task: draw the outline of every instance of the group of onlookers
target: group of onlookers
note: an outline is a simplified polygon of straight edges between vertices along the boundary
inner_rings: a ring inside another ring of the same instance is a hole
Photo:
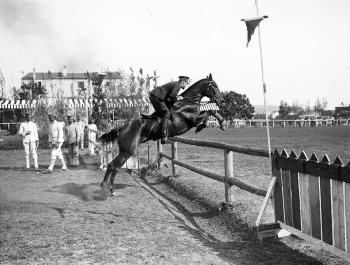
[[[68,151],[69,165],[75,167],[79,165],[79,148],[84,151],[84,139],[85,127],[88,132],[88,146],[89,154],[94,155],[95,153],[95,147],[97,127],[91,119],[87,127],[83,121],[81,121],[79,116],[68,116],[67,119],[68,124],[65,127],[65,123],[57,120],[57,116],[54,114],[49,114],[49,120],[50,122],[48,140],[52,149],[51,154],[51,161],[49,166],[43,173],[52,173],[57,158],[62,162],[62,170],[67,170],[67,165],[61,150],[63,143],[66,142]],[[30,113],[25,113],[25,122],[21,123],[20,128],[18,133],[23,137],[23,142],[25,154],[26,169],[30,168],[29,158],[30,152],[32,155],[35,169],[38,169],[38,159],[37,150],[39,146],[39,139],[37,125],[30,119],[32,118]]]

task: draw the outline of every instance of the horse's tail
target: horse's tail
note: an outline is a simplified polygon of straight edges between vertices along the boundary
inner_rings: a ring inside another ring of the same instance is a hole
[[[99,139],[102,143],[108,143],[112,142],[117,139],[118,136],[121,129],[121,128],[117,129],[113,129],[109,132],[102,135]]]

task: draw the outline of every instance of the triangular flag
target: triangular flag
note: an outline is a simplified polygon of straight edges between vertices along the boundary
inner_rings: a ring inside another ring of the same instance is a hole
[[[246,46],[248,47],[248,45],[251,39],[251,37],[254,33],[255,29],[263,19],[268,18],[268,16],[262,16],[264,17],[260,17],[249,19],[241,19],[242,22],[243,20],[246,24],[247,30],[247,42]]]

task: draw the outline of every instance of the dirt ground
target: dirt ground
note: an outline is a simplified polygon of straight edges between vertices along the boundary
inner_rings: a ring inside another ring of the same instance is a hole
[[[206,207],[192,199],[179,194],[171,183],[166,183],[158,176],[147,178],[148,182],[144,182],[135,174],[128,174],[124,171],[120,173],[115,186],[117,196],[111,197],[107,193],[101,190],[99,185],[104,173],[99,171],[94,158],[82,157],[80,168],[63,171],[56,167],[53,174],[47,175],[34,171],[24,171],[23,150],[16,151],[0,151],[0,264],[7,264],[334,264],[346,264],[345,262],[321,249],[300,242],[301,248],[309,248],[305,251],[291,247],[285,241],[258,242],[251,230],[237,219],[231,219],[231,225],[227,226],[228,219],[233,215]],[[49,150],[40,150],[40,168],[48,167]]]

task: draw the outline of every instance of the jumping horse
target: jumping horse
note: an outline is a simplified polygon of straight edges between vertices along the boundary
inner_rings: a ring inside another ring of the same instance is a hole
[[[183,99],[176,102],[171,108],[171,116],[168,125],[168,133],[169,137],[183,134],[192,128],[196,126],[196,133],[206,127],[209,116],[214,116],[219,122],[221,130],[224,130],[224,120],[216,110],[200,111],[200,102],[203,97],[208,97],[210,101],[214,102],[220,107],[224,101],[222,95],[216,83],[212,78],[211,73],[209,76],[196,82],[192,85],[180,95]],[[108,165],[101,187],[110,189],[111,194],[113,195],[113,182],[118,171],[123,165],[135,152],[139,144],[152,140],[156,140],[161,138],[161,118],[155,113],[148,116],[143,115],[141,118],[133,119],[128,122],[122,127],[118,129],[113,129],[109,132],[102,135],[99,139],[103,143],[108,143],[117,140],[119,147],[119,153]]]

